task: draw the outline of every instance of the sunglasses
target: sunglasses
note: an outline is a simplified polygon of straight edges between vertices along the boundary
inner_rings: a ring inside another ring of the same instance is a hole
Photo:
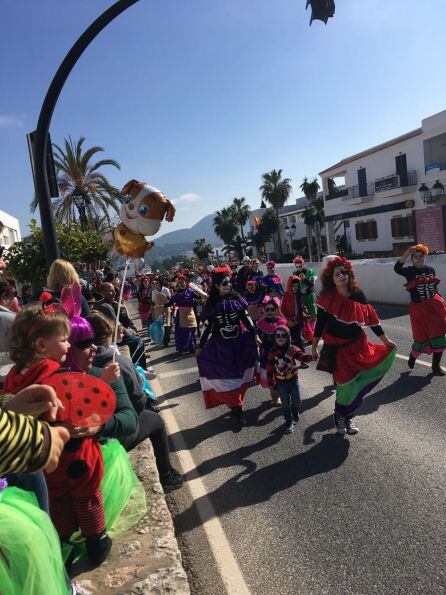
[[[273,312],[277,309],[273,307],[266,307],[265,310],[265,312]]]
[[[334,275],[335,278],[339,278],[341,277],[348,276],[348,271],[346,270],[343,270],[336,272]]]
[[[84,350],[91,347],[94,343],[94,339],[93,338],[91,339],[86,339],[82,341],[79,341],[75,343],[74,344],[75,347],[81,350]]]
[[[220,285],[222,287],[226,287],[230,285],[231,285],[231,281],[227,280],[223,281]]]
[[[276,339],[287,339],[288,337],[288,335],[286,334],[282,334],[280,333],[275,335]]]

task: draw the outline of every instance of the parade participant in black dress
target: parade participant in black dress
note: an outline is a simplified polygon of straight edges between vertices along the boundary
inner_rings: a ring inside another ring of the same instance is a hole
[[[410,318],[414,340],[408,362],[409,367],[413,369],[416,358],[423,353],[432,354],[432,370],[434,375],[444,377],[445,373],[440,366],[442,355],[446,348],[446,304],[438,291],[440,280],[436,275],[434,268],[425,265],[425,259],[429,252],[427,246],[419,244],[409,248],[396,263],[394,269],[396,273],[403,276],[407,281],[405,287],[410,294],[411,300],[409,307]],[[413,262],[411,266],[404,267],[405,262],[410,255]]]
[[[206,408],[211,408],[225,403],[239,422],[243,421],[242,407],[245,394],[253,379],[258,354],[257,347],[260,343],[255,327],[247,312],[247,303],[240,295],[233,291],[231,284],[231,271],[226,268],[218,268],[213,271],[211,291],[202,314],[206,326],[196,353],[200,379]]]

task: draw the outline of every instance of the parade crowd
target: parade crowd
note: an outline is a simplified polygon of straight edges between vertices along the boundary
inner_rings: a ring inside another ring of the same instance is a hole
[[[52,263],[45,286],[36,293],[26,284],[19,291],[13,279],[0,280],[0,354],[2,366],[7,366],[0,398],[0,592],[7,594],[21,592],[70,593],[77,588],[68,578],[79,559],[85,558],[92,567],[100,565],[109,554],[117,520],[128,515],[135,522],[145,509],[128,511],[138,486],[126,454],[147,438],[152,442],[161,484],[166,492],[182,487],[182,476],[171,466],[167,433],[149,382],[155,377],[147,342],[160,349],[169,346],[173,333],[176,351],[196,357],[205,408],[226,405],[236,426],[245,426],[243,410],[245,394],[254,384],[263,387],[272,407],[282,407],[285,434],[291,434],[299,422],[300,403],[299,374],[310,366],[332,375],[335,388],[334,428],[341,435],[359,433],[354,418],[366,395],[374,389],[394,363],[397,346],[386,334],[372,305],[367,301],[350,261],[340,256],[329,259],[321,271],[316,295],[316,274],[299,255],[294,260],[294,271],[284,287],[274,262],[268,261],[263,272],[259,260],[245,257],[241,263],[175,268],[166,273],[138,274],[121,282],[106,264],[87,279],[84,268],[59,259]],[[432,355],[432,374],[445,376],[439,362],[446,347],[446,305],[438,290],[439,278],[426,261],[428,247],[419,244],[408,249],[395,265],[395,273],[404,277],[411,300],[409,308],[414,340],[408,363],[410,369],[422,353]],[[136,299],[143,330],[139,333],[125,305],[125,299]],[[114,406],[107,416],[103,412],[111,401]],[[121,289],[124,297],[123,308],[118,303]],[[369,327],[376,341],[364,331]],[[16,540],[18,526],[23,537]]]

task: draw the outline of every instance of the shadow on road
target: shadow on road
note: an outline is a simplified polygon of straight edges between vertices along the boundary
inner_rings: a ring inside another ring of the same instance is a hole
[[[422,391],[427,385],[431,383],[432,375],[424,376],[415,376],[413,372],[402,372],[398,379],[392,384],[381,390],[366,397],[363,404],[358,412],[358,415],[367,415],[376,412],[380,406],[399,401],[412,395]]]
[[[161,398],[159,399],[159,403],[165,404],[170,398],[179,397],[196,392],[201,391],[200,383],[198,380],[183,386],[181,386],[169,392],[163,394]]]
[[[162,351],[162,349],[152,349],[150,352],[151,356],[150,363],[153,366],[159,365],[165,363],[174,363],[185,360],[190,359],[195,362],[195,360],[190,353],[184,353],[172,352],[157,358],[153,356],[159,351]]]
[[[380,320],[387,320],[395,318],[403,317],[404,316],[408,316],[408,307],[388,306],[384,305],[374,304],[374,306],[379,316]]]
[[[367,395],[357,414],[358,416],[368,415],[377,411],[383,405],[397,402],[421,391],[431,382],[432,376],[416,376],[412,373],[408,372],[403,372],[395,382],[379,391]],[[306,428],[304,432],[304,444],[311,444],[315,442],[312,434],[321,433],[334,429],[333,417],[331,415]],[[330,388],[327,386],[324,392]]]
[[[224,465],[227,456],[226,464],[232,464],[237,459],[239,464],[245,464],[245,469],[209,494],[217,516],[222,516],[235,509],[252,506],[268,500],[275,494],[286,490],[300,482],[316,475],[327,473],[341,466],[349,455],[349,441],[333,435],[324,435],[321,441],[307,451],[277,462],[257,470],[254,464],[247,461],[241,462],[246,453],[254,448],[267,448],[274,440],[278,440],[281,436],[270,436],[256,445],[242,448],[221,457],[217,465]],[[178,534],[182,534],[192,530],[210,518],[211,513],[204,500],[200,517],[194,504],[188,509],[176,516],[175,521]],[[216,459],[202,464],[205,471],[216,468]],[[196,500],[198,504],[207,497]]]
[[[332,385],[324,387],[322,392],[309,398],[303,398],[302,401],[300,411],[302,413],[311,409],[317,406],[326,399],[330,397],[334,394],[334,386]]]

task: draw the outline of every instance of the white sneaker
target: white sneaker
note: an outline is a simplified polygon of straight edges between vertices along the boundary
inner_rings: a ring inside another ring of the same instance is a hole
[[[358,427],[356,425],[351,417],[346,417],[345,420],[348,435],[354,435],[358,433],[359,431]]]

